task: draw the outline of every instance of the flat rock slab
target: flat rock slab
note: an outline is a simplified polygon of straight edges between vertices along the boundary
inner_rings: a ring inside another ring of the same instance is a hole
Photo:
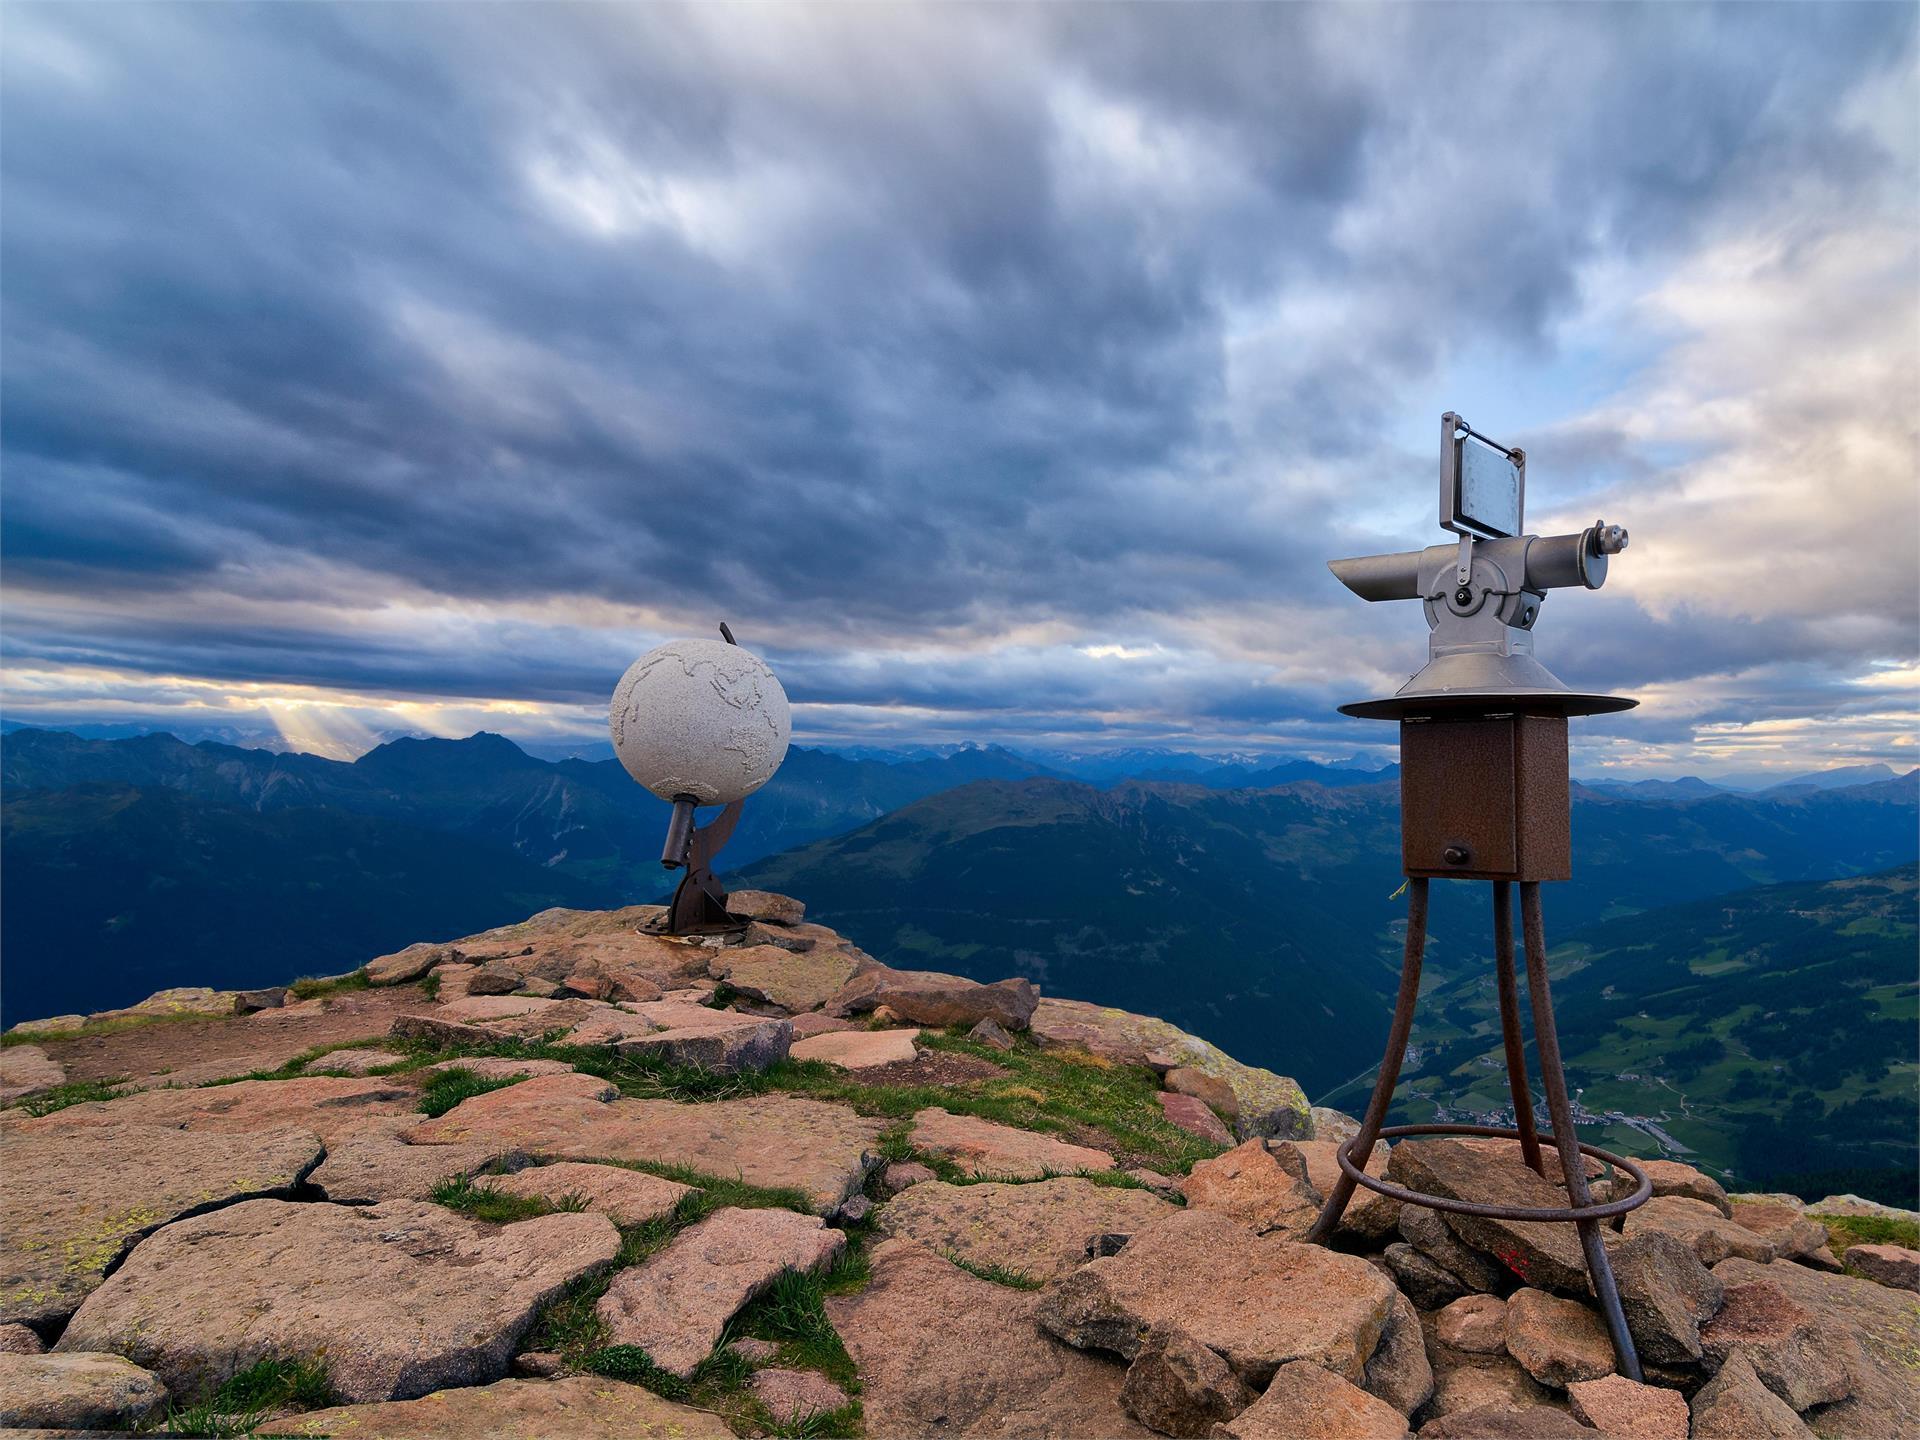
[[[1448,1198],[1526,1207],[1564,1207],[1569,1203],[1566,1193],[1520,1162],[1449,1139],[1404,1141],[1391,1149],[1388,1177],[1412,1190]],[[1489,1255],[1526,1285],[1577,1295],[1588,1293],[1585,1266],[1575,1227],[1565,1223],[1503,1220],[1444,1212],[1444,1222],[1464,1243]]]
[[[442,1390],[416,1399],[323,1409],[266,1423],[253,1433],[266,1436],[334,1436],[365,1440],[469,1440],[474,1437],[526,1440],[732,1440],[732,1430],[713,1413],[663,1399],[640,1386],[597,1377],[582,1376],[548,1381],[508,1379],[482,1386]]]
[[[1563,1389],[1574,1381],[1597,1379],[1614,1372],[1616,1358],[1608,1331],[1599,1315],[1582,1303],[1528,1287],[1516,1291],[1507,1302],[1505,1320],[1506,1350],[1534,1379],[1544,1385]]]
[[[1242,1139],[1264,1136],[1298,1139],[1312,1138],[1315,1132],[1313,1116],[1304,1093],[1293,1079],[1241,1063],[1215,1046],[1160,1019],[1084,1002],[1043,997],[1034,1010],[1027,1028],[1044,1047],[1082,1049],[1112,1059],[1168,1071],[1179,1067],[1197,1070],[1225,1081],[1234,1093],[1239,1111],[1234,1123],[1235,1134]]]
[[[159,1374],[177,1399],[198,1398],[262,1357],[323,1354],[335,1393],[352,1402],[413,1398],[447,1386],[479,1384],[504,1377],[515,1347],[540,1307],[574,1278],[613,1261],[620,1235],[603,1215],[555,1214],[496,1228],[428,1203],[395,1200],[364,1208],[258,1199],[174,1223],[148,1237],[75,1314],[55,1350],[112,1350]]]
[[[719,951],[709,963],[709,974],[751,998],[793,1013],[816,1011],[823,1007],[852,979],[859,962],[843,950],[817,948],[799,954],[774,945],[759,945]]]
[[[757,1371],[749,1383],[750,1392],[780,1424],[790,1425],[818,1413],[830,1413],[850,1404],[848,1395],[825,1376],[815,1371],[771,1368]]]
[[[324,1151],[319,1136],[297,1127],[241,1134],[187,1132],[150,1125],[89,1125],[60,1129],[30,1121],[0,1128],[0,1321],[50,1326],[66,1318],[100,1284],[107,1268],[143,1235],[182,1216],[247,1198],[288,1193],[318,1164]]]
[[[1775,1286],[1811,1313],[1824,1336],[1844,1331],[1863,1349],[1865,1360],[1849,1364],[1854,1393],[1809,1415],[1807,1423],[1823,1438],[1920,1434],[1920,1374],[1912,1358],[1920,1352],[1920,1296],[1849,1276],[1828,1274],[1795,1264],[1764,1265],[1737,1258],[1722,1262],[1712,1274],[1729,1288],[1761,1282]]]
[[[865,1069],[895,1063],[912,1062],[917,1053],[914,1042],[920,1032],[917,1028],[874,1031],[859,1030],[821,1034],[795,1043],[790,1050],[790,1057],[797,1060],[819,1060],[849,1070]]]
[[[6,1031],[11,1035],[29,1035],[55,1039],[84,1028],[87,1023],[87,1016],[75,1013],[18,1022]]]
[[[0,1428],[42,1428],[59,1431],[126,1429],[149,1418],[165,1406],[169,1392],[156,1376],[116,1354],[94,1353],[40,1354],[0,1354]]]
[[[1067,1436],[1109,1437],[1113,1440],[1145,1440],[1153,1434],[1124,1413],[1119,1399],[1124,1373],[1120,1367],[1061,1344],[1040,1330],[1032,1318],[1037,1295],[978,1279],[914,1243],[888,1238],[871,1250],[871,1283],[857,1295],[829,1297],[828,1314],[860,1372],[867,1433],[874,1436],[992,1437],[996,1440],[1053,1440]]]
[[[373,958],[364,966],[369,982],[375,986],[391,986],[418,980],[443,963],[457,963],[458,953],[449,947],[425,942],[417,942],[399,951]]]
[[[1655,1231],[1610,1246],[1610,1259],[1627,1325],[1643,1363],[1683,1366],[1700,1362],[1703,1353],[1699,1326],[1712,1318],[1725,1302],[1725,1285],[1701,1265],[1691,1249],[1678,1237]]]
[[[787,1057],[792,1039],[791,1023],[785,1019],[748,1015],[703,1005],[664,1000],[629,1007],[636,1018],[653,1027],[650,1033],[631,1035],[612,1041],[616,1053],[650,1055],[672,1063],[725,1073],[764,1069]],[[591,1025],[582,1025],[568,1036],[569,1043],[592,1044]]]
[[[1867,1278],[1888,1287],[1920,1292],[1920,1252],[1901,1246],[1874,1244],[1861,1244],[1850,1247],[1846,1252],[1846,1264]]]
[[[1155,1325],[1183,1330],[1224,1357],[1243,1381],[1258,1391],[1290,1360],[1307,1359],[1359,1385],[1388,1324],[1396,1291],[1366,1260],[1271,1236],[1255,1237],[1228,1216],[1186,1209],[1141,1230],[1118,1254],[1092,1261],[1043,1294],[1036,1317],[1050,1332],[1076,1346],[1109,1350],[1131,1360]]]
[[[805,904],[800,900],[773,892],[749,889],[729,892],[727,903],[729,912],[740,917],[783,926],[793,926],[801,923],[805,916]]]
[[[1811,1433],[1791,1407],[1765,1387],[1744,1355],[1737,1354],[1694,1394],[1691,1403],[1691,1434],[1698,1440],[1807,1440]],[[1902,1433],[1846,1430],[1828,1433],[1862,1437]]]
[[[1232,1135],[1206,1102],[1192,1095],[1162,1091],[1156,1093],[1156,1098],[1168,1122],[1198,1137],[1222,1146],[1231,1146],[1234,1142]]]
[[[1694,1167],[1678,1162],[1664,1160],[1640,1161],[1651,1182],[1654,1197],[1678,1196],[1708,1203],[1728,1218],[1733,1218],[1733,1209],[1726,1191],[1719,1183]]]
[[[1595,1433],[1575,1420],[1565,1410],[1542,1404],[1512,1406],[1496,1403],[1472,1410],[1452,1413],[1423,1425],[1419,1433],[1422,1440],[1596,1440]]]
[[[1617,1374],[1570,1384],[1567,1389],[1570,1412],[1575,1418],[1599,1431],[1606,1440],[1689,1440],[1690,1414],[1686,1399],[1678,1390],[1638,1383]]]
[[[1489,1294],[1472,1294],[1455,1301],[1438,1311],[1433,1318],[1435,1338],[1441,1343],[1462,1351],[1479,1354],[1498,1354],[1506,1349],[1506,1303],[1497,1297]]]
[[[694,1188],[638,1171],[611,1165],[564,1161],[486,1180],[485,1184],[510,1195],[558,1202],[569,1197],[579,1197],[588,1212],[605,1214],[619,1226],[636,1225],[671,1214],[684,1197],[695,1192]]]
[[[1686,1243],[1703,1265],[1711,1267],[1728,1258],[1737,1257],[1765,1263],[1775,1258],[1774,1246],[1755,1231],[1722,1215],[1715,1206],[1705,1201],[1674,1195],[1653,1197],[1625,1217],[1624,1233],[1628,1238],[1654,1231],[1670,1234]]]
[[[1327,1370],[1302,1360],[1281,1366],[1263,1397],[1233,1420],[1216,1429],[1215,1434],[1238,1440],[1402,1440],[1409,1434],[1406,1418],[1390,1405]]]
[[[744,1069],[762,1069],[785,1057],[792,1036],[789,1021],[713,1009],[704,1005],[666,1000],[616,1005],[585,999],[549,999],[518,995],[471,995],[443,1004],[430,1013],[402,1017],[394,1023],[394,1034],[458,1042],[483,1034],[496,1039],[534,1039],[557,1033],[565,1044],[608,1047],[621,1054],[646,1054],[674,1063],[729,1073]]]
[[[1039,998],[1034,986],[1024,978],[1009,979],[987,984],[940,972],[895,969],[869,962],[833,997],[827,1008],[831,1013],[842,1016],[865,1014],[884,1006],[905,1021],[938,1028],[955,1025],[971,1026],[990,1018],[1007,1030],[1025,1030]]]
[[[1740,1203],[1729,1205],[1732,1219],[1770,1244],[1776,1258],[1806,1259],[1825,1249],[1830,1239],[1825,1227],[1798,1208],[1781,1203],[1743,1199]],[[1763,1258],[1729,1246],[1730,1253],[1757,1260]],[[1722,1256],[1704,1263],[1716,1263]]]
[[[639,1346],[662,1369],[683,1378],[691,1374],[720,1341],[732,1316],[789,1270],[806,1273],[828,1266],[845,1248],[845,1236],[815,1216],[775,1209],[728,1208],[719,1210],[680,1234],[667,1247],[638,1266],[620,1272],[596,1307],[611,1344]]]
[[[1045,1283],[1070,1273],[1086,1262],[1088,1241],[1099,1235],[1131,1235],[1150,1223],[1176,1212],[1177,1207],[1143,1190],[1102,1186],[1072,1176],[1025,1184],[984,1183],[960,1186],[930,1180],[907,1189],[879,1211],[876,1222],[880,1231],[974,1265],[999,1267]]]
[[[1725,1286],[1723,1306],[1699,1331],[1707,1369],[1716,1370],[1736,1353],[1744,1354],[1763,1383],[1798,1411],[1846,1398],[1852,1392],[1852,1377],[1866,1361],[1856,1338],[1844,1328],[1821,1323],[1814,1314],[1768,1280]]]
[[[1435,1344],[1427,1348],[1435,1385],[1424,1412],[1425,1420],[1470,1413],[1487,1408],[1530,1408],[1547,1401],[1549,1393],[1526,1373],[1519,1363],[1505,1354],[1471,1354]]]
[[[1227,1215],[1257,1234],[1279,1233],[1293,1239],[1303,1238],[1317,1218],[1323,1198],[1307,1177],[1304,1161],[1296,1152],[1283,1156],[1269,1149],[1266,1141],[1256,1138],[1245,1142],[1226,1153],[1195,1164],[1180,1185],[1189,1207]]]
[[[701,1104],[615,1098],[612,1089],[590,1075],[541,1076],[466,1100],[442,1117],[414,1127],[406,1137],[417,1145],[482,1144],[555,1159],[653,1161],[687,1166],[703,1173],[742,1179],[759,1186],[797,1188],[807,1195],[821,1214],[831,1211],[860,1189],[875,1158],[882,1123],[860,1117],[846,1107],[800,1098],[773,1095]]]
[[[1435,1379],[1426,1351],[1424,1328],[1419,1311],[1403,1292],[1392,1297],[1390,1316],[1381,1340],[1367,1364],[1362,1388],[1388,1403],[1404,1415],[1411,1416],[1423,1406],[1434,1391]]]
[[[968,1175],[1021,1180],[1112,1169],[1116,1162],[1105,1152],[974,1117],[956,1115],[936,1106],[915,1113],[911,1140],[917,1150],[945,1157]]]
[[[128,1018],[173,1017],[197,1015],[214,1016],[230,1016],[235,1013],[237,992],[200,987],[174,987],[157,992],[132,1006],[94,1012],[88,1016],[89,1023]]]
[[[65,1068],[36,1045],[18,1045],[0,1049],[0,1103],[9,1102],[25,1095],[63,1083],[66,1077]]]
[[[365,1048],[338,1050],[319,1057],[305,1067],[306,1073],[313,1075],[332,1075],[365,1076],[375,1070],[405,1062],[408,1057],[400,1052]]]
[[[568,1063],[549,1059],[504,1057],[459,1058],[437,1062],[423,1069],[434,1072],[458,1068],[482,1078],[528,1078],[539,1076],[576,1073],[576,1067]]]
[[[329,1200],[339,1204],[365,1205],[393,1199],[428,1200],[441,1182],[473,1175],[509,1152],[490,1144],[415,1146],[401,1140],[398,1136],[418,1123],[417,1115],[389,1117],[380,1123],[364,1126],[330,1144],[321,1165],[307,1178]]]
[[[419,1098],[415,1089],[386,1080],[315,1076],[276,1081],[244,1081],[200,1088],[145,1090],[113,1100],[73,1105],[38,1120],[26,1121],[22,1128],[64,1132],[92,1125],[135,1124],[196,1131],[226,1133],[255,1132],[293,1126],[312,1131],[328,1141],[381,1118],[412,1112]]]
[[[376,961],[368,971],[416,977],[436,965],[464,963],[478,966],[501,960],[523,976],[558,981],[580,970],[610,976],[639,976],[664,992],[705,973],[707,950],[697,943],[641,932],[639,927],[658,920],[663,907],[642,905],[607,911],[586,911],[557,908],[538,913],[527,920],[443,944],[411,947],[398,955],[413,957],[385,968]]]
[[[792,1021],[793,1031],[796,1042],[820,1035],[860,1030],[862,1025],[852,1020],[829,1016],[819,1012],[807,1012],[795,1016]]]

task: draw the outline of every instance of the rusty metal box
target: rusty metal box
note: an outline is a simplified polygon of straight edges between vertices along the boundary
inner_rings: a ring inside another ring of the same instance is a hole
[[[1509,714],[1466,718],[1410,717],[1401,722],[1401,780],[1403,867],[1408,876],[1517,881],[1566,880],[1571,876],[1570,813],[1567,720],[1562,716]]]

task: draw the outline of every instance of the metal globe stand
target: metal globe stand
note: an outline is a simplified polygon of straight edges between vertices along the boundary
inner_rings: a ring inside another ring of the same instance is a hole
[[[694,827],[696,800],[691,796],[681,796],[676,799],[660,863],[666,868],[684,870],[658,929],[660,933],[683,935],[720,933],[743,928],[748,922],[727,911],[727,892],[713,870],[713,860],[737,825],[744,801],[731,801],[706,827]]]
[[[1599,522],[1579,534],[1546,538],[1523,534],[1525,456],[1489,440],[1450,412],[1442,418],[1441,524],[1460,536],[1459,545],[1331,562],[1334,574],[1365,600],[1421,599],[1430,629],[1429,664],[1393,697],[1340,707],[1345,714],[1400,722],[1403,872],[1408,876],[1409,904],[1403,963],[1386,1049],[1359,1132],[1335,1151],[1341,1172],[1307,1238],[1324,1243],[1331,1237],[1358,1186],[1428,1209],[1508,1221],[1572,1223],[1577,1228],[1591,1284],[1606,1321],[1623,1375],[1637,1382],[1644,1379],[1599,1228],[1650,1199],[1652,1181],[1638,1163],[1578,1141],[1555,1025],[1539,894],[1540,882],[1572,877],[1567,717],[1627,709],[1633,699],[1572,692],[1533,658],[1531,632],[1550,588],[1600,588],[1609,556],[1626,547],[1626,531]],[[1430,882],[1433,878],[1487,880],[1492,884],[1494,953],[1505,1063],[1516,1123],[1513,1127],[1446,1124],[1387,1126],[1385,1122],[1410,1036],[1424,958]],[[1542,1140],[1557,1149],[1570,1205],[1531,1207],[1497,1205],[1425,1194],[1366,1174],[1359,1163],[1379,1140],[1450,1134],[1516,1140],[1526,1166],[1543,1175]],[[1519,886],[1529,993],[1539,1065],[1552,1129],[1543,1135],[1536,1128],[1521,1033],[1512,916],[1512,886]],[[1634,1177],[1632,1193],[1603,1203],[1592,1199],[1585,1158],[1590,1155]]]
[[[723,807],[719,815],[704,827],[696,827],[697,797],[684,794],[676,796],[661,859],[662,868],[684,871],[657,930],[661,933],[684,935],[722,933],[743,928],[747,922],[727,911],[727,892],[712,868],[714,859],[739,822],[744,802],[736,799]],[[729,626],[721,621],[718,631],[729,646],[738,644]]]

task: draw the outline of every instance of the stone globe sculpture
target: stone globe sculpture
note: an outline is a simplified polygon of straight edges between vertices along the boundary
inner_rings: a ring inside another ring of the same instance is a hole
[[[790,705],[781,684],[761,659],[737,645],[709,638],[668,641],[639,659],[625,672],[614,693],[610,716],[611,743],[628,774],[658,797],[671,802],[690,795],[700,805],[727,805],[754,793],[770,779],[784,759],[791,731]]]
[[[763,786],[782,764],[790,738],[791,710],[783,688],[763,660],[738,646],[726,624],[720,625],[723,640],[685,639],[668,642],[643,656],[626,671],[614,693],[609,719],[612,742],[622,765],[635,780],[674,807],[662,853],[662,866],[684,872],[659,927],[678,935],[734,930],[745,923],[727,910],[727,893],[712,869],[714,858],[737,824],[743,800]],[[695,828],[696,808],[702,805],[722,805],[721,814],[703,828]]]

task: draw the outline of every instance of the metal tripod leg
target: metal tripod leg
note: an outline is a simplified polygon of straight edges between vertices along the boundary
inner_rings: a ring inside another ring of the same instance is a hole
[[[1492,882],[1497,983],[1505,1062],[1524,1162],[1537,1173],[1544,1173],[1534,1119],[1519,1017],[1511,901],[1511,881]]]
[[[1538,882],[1521,881],[1521,903],[1529,989],[1537,1045],[1553,1134],[1560,1156],[1566,1187],[1572,1204],[1577,1208],[1591,1204],[1584,1157],[1579,1151],[1560,1052],[1550,992]],[[1618,1289],[1596,1219],[1575,1221],[1585,1257],[1589,1276],[1612,1337],[1622,1375],[1641,1383],[1643,1374],[1621,1304]]]
[[[1419,989],[1426,935],[1429,880],[1416,876],[1409,880],[1408,918],[1401,980],[1387,1044],[1370,1102],[1352,1151],[1356,1162],[1364,1170],[1386,1118],[1407,1045]],[[1332,1235],[1354,1193],[1356,1182],[1343,1173],[1329,1194],[1317,1220],[1306,1238],[1310,1242],[1324,1242]]]

